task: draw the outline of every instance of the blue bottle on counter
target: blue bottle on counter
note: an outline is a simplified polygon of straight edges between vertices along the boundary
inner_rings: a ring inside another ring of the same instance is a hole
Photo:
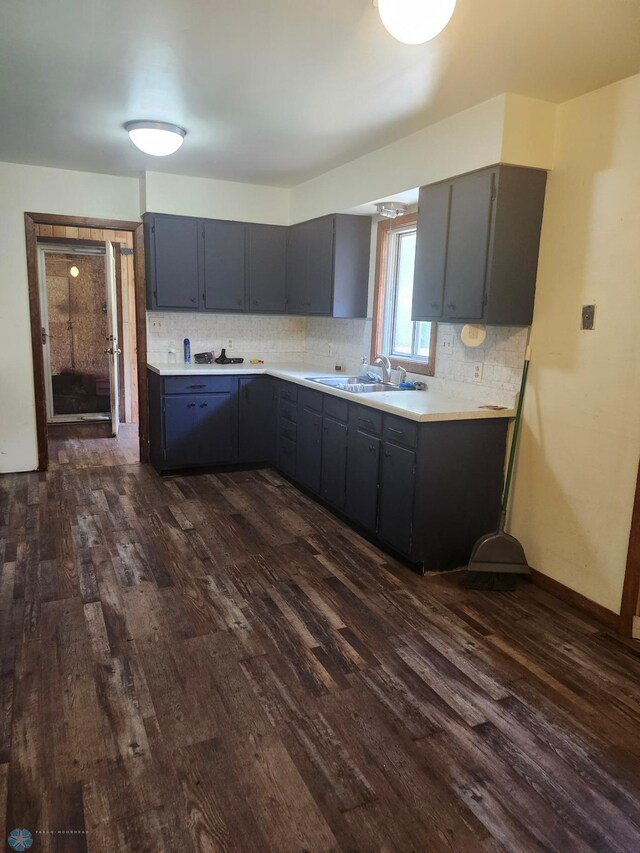
[[[190,346],[190,342],[189,338],[184,338],[184,364],[190,364],[191,360]]]

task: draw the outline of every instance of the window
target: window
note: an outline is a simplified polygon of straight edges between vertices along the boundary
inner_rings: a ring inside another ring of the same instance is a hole
[[[394,363],[411,372],[430,375],[434,374],[436,325],[429,322],[415,322],[411,320],[416,239],[416,215],[410,215],[392,220],[383,220],[378,227],[378,242],[374,323],[374,331],[372,343],[372,357],[379,353],[388,355]]]

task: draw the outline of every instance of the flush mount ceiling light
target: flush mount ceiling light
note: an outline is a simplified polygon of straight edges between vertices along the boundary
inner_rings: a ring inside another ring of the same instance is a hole
[[[405,215],[408,211],[408,205],[391,201],[387,201],[385,202],[377,203],[376,208],[379,215],[386,218],[393,219]]]
[[[184,128],[171,123],[152,121],[131,121],[126,123],[124,127],[135,146],[145,153],[155,156],[167,156],[178,150],[182,144],[186,133]]]
[[[377,0],[378,11],[383,24],[390,34],[398,40],[406,44],[422,44],[434,38],[447,26],[454,12],[456,0]]]
[[[71,276],[75,278],[79,276],[79,271],[78,267],[74,265],[70,268],[69,272]]]

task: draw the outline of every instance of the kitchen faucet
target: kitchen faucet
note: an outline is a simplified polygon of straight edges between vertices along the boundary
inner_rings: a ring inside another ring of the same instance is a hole
[[[383,355],[378,354],[372,362],[372,366],[380,366],[382,369],[382,379],[383,383],[389,383],[391,374],[391,363],[388,357]]]

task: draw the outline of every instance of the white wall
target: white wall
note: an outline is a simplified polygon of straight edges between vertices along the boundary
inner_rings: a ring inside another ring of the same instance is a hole
[[[138,219],[138,180],[11,164],[0,164],[0,472],[34,470],[37,466],[37,449],[27,280],[24,211],[134,220]]]
[[[175,175],[163,173],[145,172],[144,189],[141,195],[141,214],[146,211],[270,224],[289,225],[289,189]]]
[[[531,565],[604,607],[619,612],[640,446],[640,348],[638,332],[640,302],[640,76],[636,76],[558,106],[554,168],[548,181],[532,337],[533,359],[525,407],[526,419],[519,454],[511,530],[523,542]],[[581,305],[597,303],[596,331],[580,331]]]

